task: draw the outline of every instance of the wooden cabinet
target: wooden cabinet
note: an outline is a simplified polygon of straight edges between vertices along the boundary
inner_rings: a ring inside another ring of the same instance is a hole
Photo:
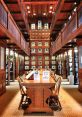
[[[49,41],[50,31],[48,30],[30,30],[30,35],[31,37],[30,42],[30,46],[31,50],[30,53],[30,69],[39,68],[49,68],[50,66],[50,48],[49,50],[50,46],[50,39]]]
[[[2,95],[6,90],[6,75],[5,70],[0,70],[0,95]]]

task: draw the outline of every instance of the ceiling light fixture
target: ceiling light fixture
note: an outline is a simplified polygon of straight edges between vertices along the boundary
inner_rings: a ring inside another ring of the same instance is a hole
[[[37,13],[33,13],[34,17],[36,14]]]
[[[28,11],[30,8],[28,5],[27,7]]]
[[[46,14],[47,13],[43,13],[44,17]]]
[[[49,12],[50,13],[52,13],[51,9]]]
[[[50,6],[50,10],[51,9],[54,7]]]
[[[30,11],[27,12],[30,13]]]

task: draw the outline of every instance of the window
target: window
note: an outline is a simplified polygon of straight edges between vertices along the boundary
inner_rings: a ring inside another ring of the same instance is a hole
[[[38,20],[38,29],[42,29],[42,21],[40,20]]]
[[[44,29],[49,29],[49,24],[47,23],[44,24]]]
[[[33,22],[31,25],[31,29],[35,29],[35,24]]]

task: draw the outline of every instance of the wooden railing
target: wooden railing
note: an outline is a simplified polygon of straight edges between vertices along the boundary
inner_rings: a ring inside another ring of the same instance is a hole
[[[78,34],[82,32],[81,30],[77,32],[77,29],[78,31],[81,27],[82,29],[82,4],[76,13],[72,15],[72,17],[70,21],[68,21],[67,25],[62,29],[59,35],[55,41],[55,43],[54,41],[51,47],[51,51],[50,49],[51,52],[51,56],[52,55],[56,52],[58,51],[66,44],[71,40],[73,40]]]
[[[29,54],[25,52],[27,52],[28,45],[27,48],[25,44],[26,42],[21,32],[15,22],[9,11],[6,6],[4,2],[2,1],[4,0],[1,0],[0,3],[0,26],[3,26],[3,30],[6,30],[6,34],[15,44],[21,48],[21,50],[22,50],[27,54]],[[0,27],[0,30],[2,30],[2,27]]]
[[[2,6],[1,2],[0,5],[0,22],[3,26],[7,28],[7,24],[8,18],[7,12],[4,7],[5,6]]]
[[[13,36],[14,38],[15,36],[16,42],[20,44],[20,35],[21,37],[20,33],[21,33],[15,23],[11,16],[12,15],[8,15],[8,30]]]
[[[80,7],[78,11],[78,27],[82,25],[82,7]]]

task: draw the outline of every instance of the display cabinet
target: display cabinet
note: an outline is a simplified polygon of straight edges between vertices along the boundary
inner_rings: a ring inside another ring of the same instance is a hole
[[[78,48],[76,46],[74,49],[74,84],[78,84],[79,83],[78,76]]]

